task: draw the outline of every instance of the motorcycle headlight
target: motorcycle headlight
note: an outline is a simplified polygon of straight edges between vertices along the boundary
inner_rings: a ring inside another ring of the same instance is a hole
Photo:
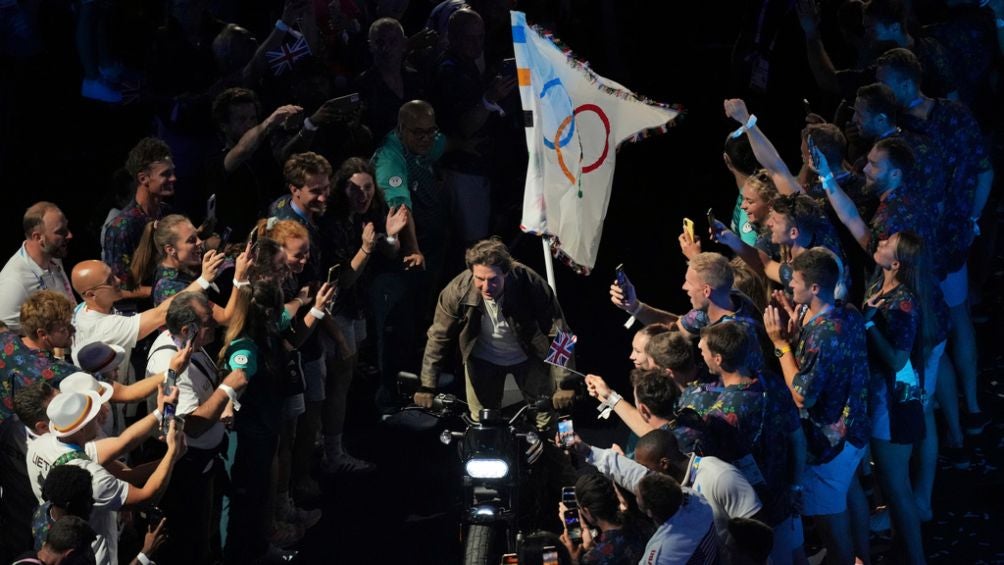
[[[509,467],[507,463],[500,459],[471,459],[465,464],[466,471],[469,476],[476,479],[497,479],[505,477],[508,473]]]

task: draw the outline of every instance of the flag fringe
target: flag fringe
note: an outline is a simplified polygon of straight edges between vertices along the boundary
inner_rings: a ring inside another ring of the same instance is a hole
[[[634,100],[644,104],[677,112],[679,114],[662,125],[657,127],[644,129],[623,141],[629,143],[643,140],[653,136],[665,133],[687,114],[683,105],[662,103],[640,95],[630,91],[612,87],[602,83],[602,78],[591,69],[589,62],[577,57],[574,52],[550,31],[537,25],[529,25],[537,34],[551,43],[565,56],[569,66],[583,74],[589,84],[608,95],[624,100]]]
[[[592,273],[590,268],[575,262],[561,247],[560,239],[556,235],[546,232],[541,232],[527,228],[526,226],[521,224],[520,229],[525,233],[542,237],[547,241],[552,256],[574,272],[579,275],[584,276],[588,276]]]

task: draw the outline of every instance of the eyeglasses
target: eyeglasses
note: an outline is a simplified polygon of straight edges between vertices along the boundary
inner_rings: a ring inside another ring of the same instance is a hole
[[[412,136],[423,138],[431,138],[436,136],[439,132],[439,128],[435,126],[434,127],[422,129],[406,127],[405,130],[409,132]]]
[[[101,284],[97,284],[87,289],[79,294],[85,294],[103,288],[113,288],[118,281],[113,274],[108,276]]]
[[[110,288],[116,286],[112,283],[106,282],[87,289],[81,294],[85,294],[89,292],[93,292],[100,289],[105,288]]]

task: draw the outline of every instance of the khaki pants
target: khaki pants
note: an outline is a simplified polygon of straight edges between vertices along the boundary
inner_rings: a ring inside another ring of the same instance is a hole
[[[550,399],[554,392],[554,383],[545,365],[528,360],[516,365],[502,366],[477,358],[471,357],[465,367],[467,399],[472,419],[478,421],[481,408],[501,408],[506,376],[512,374],[526,402],[531,404],[543,399]],[[538,412],[536,422],[537,428],[542,431],[551,431],[555,420],[554,414],[549,405],[547,410]]]

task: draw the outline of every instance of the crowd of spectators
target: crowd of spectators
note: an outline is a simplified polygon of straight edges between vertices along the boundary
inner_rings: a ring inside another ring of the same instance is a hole
[[[251,5],[170,0],[156,19],[109,0],[83,0],[70,12],[81,70],[80,97],[110,108],[142,103],[151,118],[115,173],[128,192],[105,216],[93,257],[66,266],[80,209],[63,209],[44,194],[23,213],[23,237],[0,274],[0,563],[284,563],[323,514],[314,504],[327,480],[374,472],[376,465],[349,452],[348,397],[354,378],[367,373],[379,384],[372,403],[389,418],[410,402],[429,408],[445,371],[464,375],[473,420],[481,407],[500,408],[505,376],[513,374],[527,401],[547,397],[558,410],[572,406],[575,377],[540,363],[555,332],[570,329],[552,289],[493,236],[511,237],[517,225],[523,134],[506,5],[492,0],[417,3],[288,0]],[[575,435],[561,456],[578,471],[573,495],[554,508],[563,527],[526,536],[518,562],[533,563],[552,551],[562,563],[805,563],[809,529],[832,564],[870,563],[869,529],[893,529],[897,560],[925,563],[921,524],[930,520],[938,454],[958,469],[968,466],[967,436],[978,436],[993,419],[979,404],[976,337],[972,317],[996,234],[994,161],[1000,158],[998,63],[1004,39],[1004,3],[949,0],[943,10],[901,0],[794,1],[783,11],[763,0],[753,30],[742,30],[732,59],[746,98],[725,98],[724,166],[735,180],[730,215],[686,225],[676,240],[687,267],[681,284],[691,309],[679,315],[644,302],[626,275],[609,286],[610,301],[642,324],[631,344],[630,395],[613,389],[625,376],[585,375],[579,400],[617,416],[631,432],[625,445],[591,446]],[[808,112],[800,128],[786,129],[754,114],[779,81],[770,69],[783,18],[798,19],[814,91],[836,102],[831,116]],[[24,61],[44,47],[45,2],[1,2],[4,57]],[[524,8],[547,26],[575,21],[571,10],[531,5]],[[421,389],[411,397],[399,393],[400,372],[421,373]],[[122,32],[121,22],[146,22],[147,35]],[[802,148],[797,168],[781,155],[792,146]],[[537,421],[541,431],[554,432],[550,413]]]

